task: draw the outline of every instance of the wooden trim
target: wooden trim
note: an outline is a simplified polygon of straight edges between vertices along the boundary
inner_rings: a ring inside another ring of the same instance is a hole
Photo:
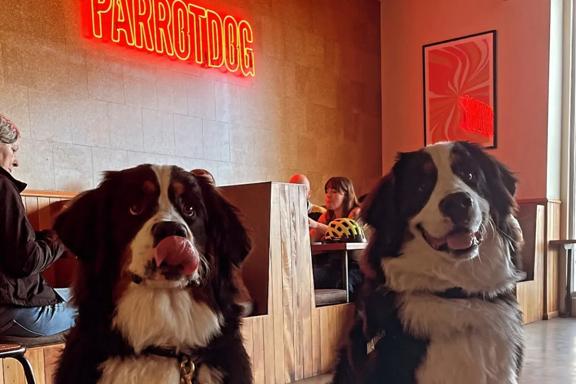
[[[335,251],[354,250],[362,250],[367,247],[368,243],[365,242],[361,243],[318,243],[320,244],[314,243],[311,246],[312,254],[318,253]]]
[[[262,293],[250,290],[258,308],[262,308],[262,301],[267,300],[266,315],[244,318],[241,330],[247,351],[251,359],[255,383],[275,384],[288,383],[329,372],[333,368],[340,345],[345,340],[347,331],[354,314],[354,304],[342,304],[316,308],[313,283],[311,249],[309,239],[306,199],[303,189],[294,184],[282,183],[256,183],[222,187],[223,195],[237,206],[252,237],[254,250],[243,263],[243,276],[249,289],[268,290]],[[329,244],[340,248],[347,244]],[[253,283],[266,281],[258,286]],[[355,244],[350,247],[363,246]]]
[[[41,197],[46,198],[67,199],[71,199],[78,195],[78,192],[55,191],[45,190],[26,190],[21,193],[21,196],[26,197]]]
[[[549,245],[552,247],[562,247],[565,249],[573,249],[576,244],[576,239],[569,239],[565,240],[553,240],[549,241]]]
[[[518,204],[541,204],[546,205],[547,203],[560,204],[562,203],[561,200],[556,199],[540,198],[527,198],[523,199],[518,199],[516,200]]]
[[[550,246],[551,242],[560,240],[561,214],[561,204],[550,200],[546,207],[546,241],[547,247],[545,255],[545,267],[544,272],[545,276],[544,305],[544,314],[551,314],[559,311],[560,299],[562,294],[559,288],[560,259],[562,252],[561,250]]]
[[[559,317],[559,311],[553,311],[545,314],[544,319],[544,320],[548,320]]]
[[[521,204],[518,217],[519,222],[524,233],[525,242],[525,246],[522,252],[523,261],[527,268],[528,280],[519,282],[516,287],[516,294],[523,316],[524,323],[529,323],[543,319],[544,314],[544,258],[546,246],[544,241],[546,225],[545,220],[545,207],[540,204]]]

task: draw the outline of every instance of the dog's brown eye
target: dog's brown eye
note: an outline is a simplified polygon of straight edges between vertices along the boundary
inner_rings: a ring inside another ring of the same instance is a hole
[[[465,182],[472,182],[476,179],[476,174],[474,170],[469,167],[462,167],[458,169],[457,168],[456,172],[459,177]]]
[[[460,173],[460,177],[466,182],[470,182],[474,180],[475,176],[474,172],[473,171],[464,169]]]
[[[417,188],[417,192],[419,193],[423,193],[425,192],[427,188],[427,184],[423,182],[419,184]]]
[[[195,211],[194,207],[190,204],[185,202],[182,202],[182,211],[184,215],[188,217],[192,217],[195,216]]]
[[[137,203],[132,205],[131,204],[129,211],[131,215],[136,216],[142,214],[145,208],[144,204],[142,203]]]

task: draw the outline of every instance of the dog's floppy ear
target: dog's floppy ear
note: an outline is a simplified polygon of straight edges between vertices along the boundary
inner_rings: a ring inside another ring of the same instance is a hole
[[[394,194],[394,187],[395,183],[393,173],[390,173],[381,180],[377,186],[368,196],[361,210],[363,220],[376,230],[383,229],[389,221],[394,219],[395,211],[393,206]]]
[[[372,271],[379,275],[381,274],[380,259],[385,256],[395,256],[398,251],[402,237],[401,233],[404,229],[398,221],[398,211],[396,205],[396,183],[393,170],[380,181],[376,188],[370,193],[362,207],[361,213],[363,221],[370,225],[373,228],[374,232],[370,239],[370,244],[369,249],[365,253],[363,262],[367,262],[368,272],[364,264],[364,272],[368,277]]]
[[[101,239],[104,229],[104,211],[107,205],[105,197],[109,188],[104,181],[98,188],[84,192],[72,200],[69,205],[55,218],[54,229],[62,242],[71,252],[81,259],[86,260],[91,260],[95,258],[102,244],[98,244],[98,239]]]
[[[218,257],[226,257],[235,265],[239,266],[251,250],[251,243],[246,230],[239,217],[237,208],[227,201],[208,179],[203,177],[196,177],[201,189],[204,202],[207,212],[207,229],[210,240],[214,243],[215,251]]]

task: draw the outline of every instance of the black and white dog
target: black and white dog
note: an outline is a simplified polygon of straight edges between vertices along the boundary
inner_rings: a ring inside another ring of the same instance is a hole
[[[208,181],[174,166],[142,165],[118,172],[108,172],[100,186],[79,196],[56,220],[55,229],[62,241],[80,259],[80,271],[74,290],[79,312],[76,325],[69,334],[55,379],[56,384],[107,384],[252,383],[250,363],[239,331],[240,308],[232,301],[236,291],[231,275],[233,267],[240,264],[250,250],[250,242],[233,206],[228,203]]]
[[[400,154],[392,170],[371,195],[363,210],[364,220],[374,229],[364,261],[368,276],[361,294],[356,322],[352,328],[346,347],[342,350],[333,383],[434,384],[517,384],[522,357],[523,340],[520,313],[515,296],[515,284],[522,276],[517,263],[523,236],[515,216],[516,208],[514,197],[516,180],[506,168],[476,145],[463,142],[446,142],[430,146],[418,151]]]

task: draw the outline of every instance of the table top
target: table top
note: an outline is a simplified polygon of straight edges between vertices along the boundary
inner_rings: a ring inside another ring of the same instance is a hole
[[[576,239],[569,239],[567,240],[553,240],[549,242],[549,245],[553,247],[562,247],[565,249],[576,249]]]
[[[314,242],[311,245],[312,254],[317,253],[333,251],[352,250],[361,250],[366,248],[368,244],[367,242],[362,243],[358,242],[352,242],[324,243]]]

